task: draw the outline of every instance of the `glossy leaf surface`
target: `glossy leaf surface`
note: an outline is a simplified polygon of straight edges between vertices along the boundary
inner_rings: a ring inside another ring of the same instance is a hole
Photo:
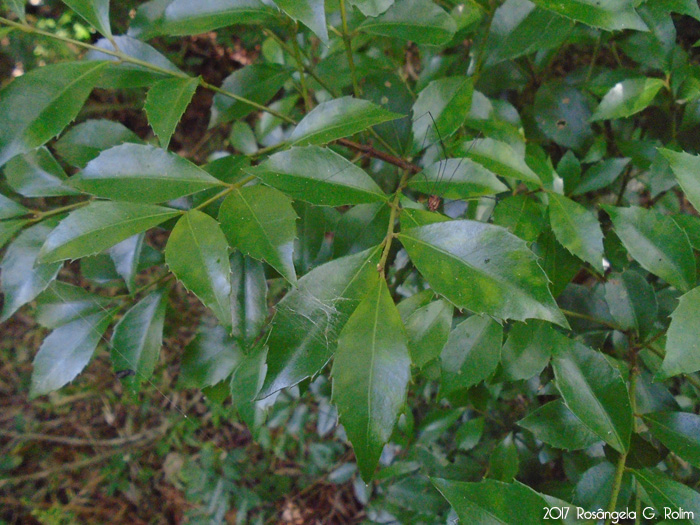
[[[453,159],[436,162],[410,179],[408,186],[412,189],[428,195],[437,195],[452,199],[471,199],[486,195],[492,195],[507,191],[508,187],[499,180],[495,174],[468,158]]]
[[[587,448],[601,439],[580,421],[560,399],[548,403],[535,410],[517,423],[533,433],[536,438],[557,448],[568,450],[578,450]]]
[[[545,9],[549,9],[574,20],[596,27],[610,31],[628,29],[634,29],[640,31],[648,30],[647,26],[634,9],[634,3],[630,0],[569,0],[564,2],[555,0],[534,0],[535,4]]]
[[[108,37],[112,36],[110,25],[109,12],[109,0],[63,0],[63,2],[76,12],[103,35]]]
[[[26,197],[47,197],[71,195],[79,193],[67,184],[67,177],[62,167],[51,154],[48,149],[41,147],[26,154],[16,156],[7,163],[4,172],[8,185],[16,192]]]
[[[683,373],[690,373],[700,370],[700,328],[698,324],[698,317],[700,313],[700,286],[680,297],[678,305],[671,315],[671,323],[668,329],[665,352],[665,357],[660,368],[657,373],[658,378],[667,378]]]
[[[199,78],[173,78],[160,81],[152,86],[148,93],[144,108],[148,117],[149,123],[158,137],[162,148],[167,149],[176,127],[192,99],[199,84]]]
[[[439,356],[450,334],[452,324],[453,306],[444,300],[437,300],[416,310],[407,320],[405,324],[412,363],[416,366],[421,367]]]
[[[700,416],[687,412],[656,412],[644,415],[644,420],[652,434],[656,438],[676,454],[696,467],[700,466]]]
[[[251,344],[258,336],[268,316],[267,305],[267,285],[263,265],[259,262],[243,255],[239,252],[235,252],[230,257],[231,273],[232,335],[237,339],[247,345]]]
[[[457,28],[455,22],[444,10],[428,0],[403,0],[396,3],[380,16],[368,19],[360,26],[360,30],[370,34],[390,37],[405,40],[409,40],[419,44],[440,45],[448,43],[452,38]]]
[[[549,197],[549,213],[551,227],[558,241],[574,255],[587,262],[599,273],[603,274],[603,234],[599,223],[596,217],[582,206],[574,201],[564,196],[552,193]]]
[[[226,329],[218,324],[211,326],[212,323],[203,322],[199,327],[196,337],[185,349],[182,359],[179,386],[185,388],[197,387],[202,388],[215,385],[226,379],[243,360],[245,353],[235,338],[228,334]]]
[[[615,85],[603,98],[591,117],[591,121],[621,118],[628,117],[641,111],[650,105],[656,95],[664,85],[663,80],[656,78],[638,78],[625,80]]]

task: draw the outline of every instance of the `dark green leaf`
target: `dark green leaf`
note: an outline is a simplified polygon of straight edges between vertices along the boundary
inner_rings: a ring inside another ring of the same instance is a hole
[[[97,346],[113,317],[113,312],[102,312],[81,317],[54,330],[43,342],[34,360],[30,393],[32,398],[57,390],[73,380],[84,368],[90,360]]]
[[[336,226],[333,242],[333,252],[334,256],[350,255],[381,243],[386,235],[392,209],[384,203],[372,203],[370,204],[361,204],[353,207],[342,215]]]
[[[593,131],[588,121],[591,115],[592,102],[589,96],[576,87],[557,81],[544,84],[536,93],[534,107],[534,116],[539,127],[545,135],[553,141],[562,146],[578,150],[588,144],[593,135]],[[550,34],[549,27],[544,33]]]
[[[608,461],[603,461],[588,469],[582,474],[576,485],[573,496],[576,506],[591,510],[606,509],[610,506],[610,498],[615,482],[615,475],[616,469],[614,465]],[[620,501],[627,501],[626,494],[629,498],[629,474],[622,478],[621,494],[619,495]]]
[[[229,244],[256,259],[264,260],[274,268],[293,285],[297,282],[293,261],[294,240],[296,236],[296,214],[288,197],[274,189],[259,185],[235,189],[225,200],[221,206],[218,217]]]
[[[231,376],[230,388],[233,400],[233,404],[242,420],[248,425],[250,429],[254,430],[262,423],[263,415],[256,405],[256,399],[262,387],[267,369],[266,359],[268,350],[265,346],[259,345],[249,354],[243,357]]]
[[[443,395],[474,385],[490,376],[496,368],[500,359],[500,355],[503,333],[502,326],[487,316],[474,315],[461,323],[451,332],[441,354],[442,371],[441,390]]]
[[[349,0],[350,4],[356,7],[366,16],[376,17],[385,11],[394,4],[394,0]]]
[[[199,84],[199,78],[173,78],[159,81],[149,89],[144,107],[149,123],[158,137],[162,148],[167,149],[176,127],[192,99]]]
[[[681,291],[688,292],[695,284],[695,259],[687,237],[681,228],[669,217],[654,211],[638,207],[620,208],[604,206],[604,210],[611,216],[614,229],[629,253],[642,267],[660,277]]]
[[[362,300],[348,320],[340,334],[332,370],[333,384],[332,401],[337,405],[341,421],[353,446],[363,480],[368,483],[372,478],[384,446],[388,441],[405,402],[408,383],[410,379],[410,360],[405,330],[384,278],[378,280]]]
[[[504,177],[526,182],[532,183],[538,186],[542,184],[537,174],[530,169],[526,163],[523,156],[519,154],[512,148],[508,144],[488,138],[485,138],[466,143],[462,147],[462,152],[469,157],[489,170],[496,174]]]
[[[240,363],[244,359],[245,353],[235,338],[229,335],[223,326],[209,322],[203,322],[200,326],[194,339],[185,349],[182,361],[178,386],[182,388],[202,388],[215,385],[226,379]]]
[[[26,0],[3,0],[3,3],[10,9],[19,17],[22,22],[26,23],[26,19],[25,8]]]
[[[65,62],[35,69],[15,79],[0,92],[0,116],[5,124],[0,129],[0,166],[16,155],[28,152],[37,147],[42,145],[57,135],[76,117],[107,64],[103,62]]]
[[[481,439],[484,430],[485,418],[481,417],[476,417],[478,418],[471,419],[459,427],[455,435],[455,442],[460,450],[471,450],[478,444]]]
[[[672,524],[683,523],[696,524],[700,523],[700,496],[698,492],[687,486],[672,480],[665,474],[655,469],[634,470],[634,476],[648,496],[655,508],[660,510],[667,508],[674,512],[682,510],[688,513],[683,516],[689,519],[673,519]]]
[[[71,185],[81,190],[98,196],[115,200],[148,203],[164,202],[210,188],[223,185],[223,183],[192,163],[176,154],[149,145],[123,144],[102,152],[98,157],[89,162],[85,169],[70,179]]]
[[[83,168],[90,161],[99,155],[101,151],[126,143],[142,144],[141,139],[130,130],[120,123],[108,120],[88,120],[73,127],[67,132],[55,143],[54,148],[60,157],[73,166]]]
[[[384,13],[376,18],[367,19],[359,28],[363,32],[375,35],[386,36],[414,42],[418,44],[443,45],[449,42],[455,34],[457,27],[453,19],[441,8],[429,0],[402,0],[391,7]]]
[[[435,163],[411,178],[408,185],[410,189],[429,195],[437,195],[451,199],[472,199],[486,195],[494,195],[508,190],[507,186],[498,179],[495,174],[468,158],[449,159]]]
[[[231,288],[232,318],[232,335],[247,346],[251,344],[258,336],[268,315],[267,304],[267,285],[263,265],[259,262],[243,255],[239,252],[235,252],[230,256],[232,279]]]
[[[324,43],[328,44],[328,32],[325,11],[324,0],[274,0],[278,7],[293,19],[302,23],[314,32]]]
[[[568,450],[577,450],[586,448],[601,440],[577,418],[561,400],[555,400],[540,407],[518,422],[518,425],[532,432],[536,438],[556,448]]]
[[[144,244],[145,233],[142,232],[127,239],[115,245],[109,249],[109,254],[115,266],[117,273],[123,278],[129,292],[132,293],[135,289],[135,277],[139,268],[139,264]]]
[[[271,333],[268,339],[268,370],[261,396],[265,397],[283,388],[290,387],[315,374],[329,361],[335,349],[338,335],[349,317],[378,277],[377,267],[380,255],[380,248],[376,247],[358,254],[337,259],[316,268],[300,279],[297,287],[291,291],[278,303]]]
[[[260,104],[265,104],[270,101],[290,77],[291,69],[275,64],[254,64],[237,70],[226,78],[222,84],[221,89]],[[210,126],[243,118],[257,109],[251,105],[218,93],[214,97]]]
[[[649,106],[659,91],[664,85],[664,80],[656,78],[636,78],[622,81],[616,84],[603,98],[591,117],[591,121],[623,118],[628,117],[643,110]]]
[[[430,83],[420,92],[412,108],[413,118],[413,132],[414,148],[417,152],[427,145],[435,144],[440,140],[448,137],[455,133],[464,122],[471,106],[472,96],[474,90],[473,81],[470,77],[461,76],[455,77],[441,78]]]
[[[63,2],[76,12],[103,35],[107,37],[112,37],[110,25],[109,10],[109,0],[63,0]]]
[[[618,369],[614,367],[598,352],[568,338],[561,336],[558,344],[554,347],[555,351],[552,361],[557,386],[568,408],[591,430],[601,439],[620,452],[628,450],[633,421],[633,417],[626,385]]]
[[[177,210],[159,206],[142,204],[104,202],[96,201],[70,213],[48,237],[41,250],[39,257],[40,262],[47,263],[70,259],[75,259],[96,254],[136,234],[147,230],[180,214]]]
[[[524,320],[528,318],[538,318],[554,322],[563,326],[569,326],[555,303],[547,287],[546,276],[536,262],[534,254],[527,249],[525,242],[510,234],[503,228],[475,221],[462,220],[431,224],[406,231],[398,235],[417,268],[426,278],[436,292],[443,295],[459,308],[467,308],[478,313],[484,312],[505,319]]]
[[[551,10],[574,20],[599,28],[610,31],[629,29],[644,31],[648,30],[646,25],[636,12],[632,0],[568,0],[563,2],[558,0],[534,0],[534,3],[543,8]]]
[[[625,330],[632,330],[643,337],[652,331],[658,312],[657,301],[653,288],[638,272],[628,270],[623,273],[610,275],[605,285],[606,299],[611,314],[618,325]]]
[[[47,328],[56,328],[70,322],[103,309],[110,303],[109,299],[90,293],[82,288],[59,281],[53,281],[36,299],[37,303],[36,318],[41,325]]]
[[[26,197],[48,197],[78,194],[78,192],[66,184],[67,177],[62,167],[44,146],[23,155],[19,155],[10,160],[7,164],[4,171],[8,185],[16,192]]]
[[[5,321],[23,305],[34,299],[40,293],[55,279],[62,264],[57,262],[50,264],[37,264],[38,254],[47,237],[54,227],[56,223],[51,220],[42,222],[24,230],[8,247],[0,266],[0,275],[2,283],[2,290],[4,297],[1,321]]]
[[[4,247],[14,236],[17,232],[21,230],[24,226],[28,224],[28,220],[4,220],[0,222],[0,249]]]
[[[191,35],[203,33],[220,28],[236,24],[252,24],[264,22],[269,22],[274,15],[274,10],[259,0],[210,0],[203,4],[194,4],[189,0],[174,0],[165,10],[160,29],[164,33],[172,35]]]
[[[657,413],[645,414],[643,417],[652,434],[656,438],[677,455],[689,462],[694,466],[700,468],[700,416],[687,412],[655,412]]]
[[[630,158],[612,158],[597,163],[590,167],[582,178],[580,182],[574,189],[572,195],[580,195],[592,191],[607,187],[611,184],[618,178],[630,161]]]
[[[453,306],[442,299],[417,309],[407,320],[405,324],[412,363],[416,366],[421,367],[439,356],[450,334],[452,324]]]
[[[484,480],[478,483],[445,480],[433,478],[431,481],[442,494],[450,503],[462,523],[513,525],[541,525],[548,505],[541,495],[528,487],[519,483],[506,484],[495,480]],[[561,523],[560,519],[550,519],[546,523]]]
[[[231,280],[228,249],[228,244],[218,222],[204,213],[197,210],[191,210],[180,218],[170,235],[165,250],[166,264],[187,289],[196,295],[204,305],[211,309],[219,321],[227,328],[232,327],[231,302]]]
[[[142,299],[130,309],[126,313],[115,326],[111,341],[111,358],[114,369],[117,373],[123,370],[133,370],[135,374],[131,374],[121,379],[123,384],[135,391],[139,389],[140,384],[144,381],[149,381],[155,368],[161,350],[167,300],[163,289],[151,293]]]
[[[657,379],[665,379],[683,373],[690,373],[700,370],[700,328],[698,321],[700,314],[700,286],[680,297],[678,306],[671,315],[672,320],[668,329],[666,341],[665,358],[657,374]]]
[[[556,333],[549,323],[534,320],[527,323],[515,323],[508,334],[508,338],[501,351],[501,362],[505,377],[511,380],[526,380],[540,373],[547,364],[556,343]]]
[[[246,170],[260,179],[266,184],[274,187],[296,199],[324,206],[336,206],[386,201],[387,197],[369,175],[363,170],[332,150],[315,146],[310,146],[304,148],[296,147],[273,155],[257,167]]]
[[[579,204],[574,201],[556,193],[549,193],[549,214],[551,227],[558,241],[573,254],[589,264],[602,275],[604,271],[603,264],[603,234],[599,223],[595,215]]]
[[[389,111],[366,100],[357,99],[352,97],[343,97],[321,103],[304,117],[302,121],[296,126],[289,139],[292,144],[299,146],[314,144],[324,144],[342,138],[353,135],[370,127],[381,123],[401,118],[404,116]]]

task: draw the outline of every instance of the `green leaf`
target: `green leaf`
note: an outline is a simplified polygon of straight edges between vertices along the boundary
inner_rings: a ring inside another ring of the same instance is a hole
[[[557,386],[567,406],[590,430],[616,450],[623,453],[628,449],[632,430],[633,418],[627,387],[618,369],[614,367],[599,353],[564,336],[560,336],[552,361]]]
[[[268,316],[267,303],[267,285],[263,265],[259,262],[243,255],[239,252],[235,252],[230,256],[232,279],[231,301],[232,305],[232,335],[246,346],[250,345],[258,336]]]
[[[480,441],[483,434],[485,423],[485,418],[481,417],[477,417],[468,421],[461,426],[459,428],[455,434],[455,442],[460,450],[464,450],[465,451],[473,449]]]
[[[25,153],[45,143],[57,135],[76,117],[107,64],[103,62],[65,62],[35,69],[15,79],[0,92],[0,116],[5,124],[0,129],[0,166],[16,155]]]
[[[483,166],[492,172],[498,175],[520,181],[532,183],[538,186],[542,185],[538,175],[529,168],[525,161],[523,156],[517,153],[508,144],[488,138],[484,138],[465,143],[462,147],[462,153]]]
[[[537,241],[532,247],[534,253],[540,257],[540,264],[547,276],[550,282],[550,288],[554,297],[559,297],[571,280],[577,273],[581,267],[581,261],[569,253],[556,239],[551,229],[547,229],[540,236]]]
[[[96,60],[112,62],[103,71],[98,83],[98,87],[109,88],[132,88],[149,86],[160,80],[174,76],[182,77],[187,76],[156,49],[145,43],[128,36],[116,36],[112,38],[120,52],[142,62],[146,62],[158,69],[153,69],[136,63],[123,61],[117,56],[101,52],[94,49],[87,53],[86,60],[91,61]],[[94,45],[98,48],[114,52],[115,50],[113,42],[106,39],[101,39]]]
[[[700,370],[700,326],[698,326],[698,320],[700,313],[700,287],[697,287],[680,297],[678,305],[671,315],[672,320],[667,332],[665,355],[662,365],[657,374],[657,379],[665,379],[683,373],[690,373]]]
[[[326,25],[325,4],[324,0],[274,0],[275,4],[291,18],[304,24],[310,29],[327,45],[328,43],[328,31]]]
[[[140,204],[106,202],[96,201],[70,213],[51,233],[46,240],[39,255],[39,262],[48,263],[94,255],[136,234],[147,230],[180,214],[180,211],[160,206]]]
[[[189,0],[173,0],[165,10],[160,29],[163,33],[171,35],[193,35],[203,33],[235,24],[246,24],[269,23],[274,16],[274,10],[264,4],[259,0],[210,0],[203,4],[194,4]]]
[[[368,483],[372,478],[384,446],[388,441],[405,403],[408,383],[410,379],[410,360],[406,334],[398,312],[384,279],[380,278],[363,299],[348,320],[341,332],[331,374],[333,378],[332,400],[337,405],[341,422],[352,444],[363,480]]]
[[[0,266],[1,287],[4,297],[2,314],[0,322],[6,320],[23,305],[31,301],[37,296],[55,279],[62,264],[57,262],[50,264],[37,264],[38,254],[47,237],[57,223],[52,220],[42,222],[24,230],[8,247]]]
[[[360,204],[353,207],[342,215],[336,226],[333,241],[333,253],[335,257],[353,254],[381,243],[386,235],[391,215],[391,207],[384,203]]]
[[[443,396],[455,391],[473,386],[491,375],[496,368],[500,359],[500,355],[503,333],[502,326],[489,317],[473,315],[458,325],[450,334],[441,354],[441,366],[442,370],[441,387],[441,392]]]
[[[9,198],[1,194],[0,195],[0,220],[8,219],[17,217],[29,214],[30,210],[20,204]]]
[[[262,423],[264,416],[256,405],[256,399],[262,387],[267,369],[266,359],[267,355],[267,347],[259,345],[249,354],[243,357],[233,372],[230,383],[230,389],[236,410],[243,421],[247,424],[250,429],[255,430]]]
[[[555,193],[549,193],[549,214],[551,227],[558,241],[574,255],[587,262],[602,275],[604,271],[603,264],[603,234],[597,218],[583,206],[568,198]]]
[[[635,114],[643,110],[649,106],[661,88],[664,87],[664,80],[656,78],[636,78],[634,79],[628,79],[618,83],[609,90],[603,98],[591,117],[590,121],[624,118]]]
[[[130,374],[120,380],[133,391],[138,391],[141,383],[150,379],[157,363],[162,343],[163,331],[167,301],[163,290],[158,290],[149,294],[129,309],[115,326],[111,341],[111,359],[115,372],[126,370],[133,370],[135,374]]]
[[[223,81],[221,88],[226,91],[260,104],[265,104],[270,101],[290,77],[291,72],[289,68],[275,64],[255,64],[236,70]],[[217,93],[214,97],[210,127],[234,120],[241,119],[257,109],[248,104]]]
[[[407,320],[405,325],[412,362],[415,366],[422,367],[439,356],[448,339],[452,326],[453,306],[442,299],[417,309]]]
[[[457,481],[451,481],[443,479],[432,478],[431,481],[452,506],[462,523],[521,525],[542,525],[545,509],[549,506],[542,496],[528,487],[519,483],[506,484],[499,481],[486,479],[478,483]],[[546,523],[562,523],[559,519],[547,519]]]
[[[66,184],[67,177],[62,167],[44,146],[23,155],[19,155],[10,160],[5,167],[5,175],[8,185],[16,192],[26,197],[49,197],[79,194],[78,192]]]
[[[548,138],[560,145],[578,150],[586,146],[593,137],[593,131],[589,122],[594,99],[576,87],[560,81],[552,81],[541,86],[535,95],[534,114],[537,125]]]
[[[477,313],[486,313],[500,318],[521,320],[536,318],[547,320],[567,327],[567,322],[557,307],[548,289],[546,276],[537,264],[534,254],[527,249],[525,242],[500,227],[475,221],[459,220],[432,224],[407,230],[398,236],[417,268],[429,282],[432,288],[460,308],[467,308]]]
[[[58,155],[74,167],[82,168],[103,151],[127,142],[141,144],[141,139],[130,130],[120,123],[108,120],[88,120],[73,127],[67,132],[54,144],[54,148]]]
[[[690,16],[700,21],[700,7],[695,0],[663,0],[663,7],[669,11]]]
[[[166,264],[187,289],[196,295],[204,305],[211,309],[221,324],[230,329],[232,325],[231,304],[231,280],[228,249],[228,244],[218,222],[204,213],[197,210],[191,210],[183,215],[176,224],[168,240],[165,251]]]
[[[70,178],[70,184],[82,191],[101,197],[121,201],[148,203],[164,202],[217,186],[223,186],[223,183],[189,161],[178,155],[149,145],[123,144],[104,151],[96,158],[90,161],[84,170]]]
[[[514,324],[508,334],[508,338],[501,351],[501,362],[504,375],[507,379],[515,381],[520,380],[526,380],[540,373],[548,363],[557,340],[557,335],[550,324],[542,321],[531,321],[526,324],[522,323]]]
[[[90,360],[96,348],[112,319],[114,312],[106,312],[101,312],[82,317],[63,325],[52,332],[43,342],[33,362],[34,369],[32,373],[30,393],[31,398],[46,394],[62,387],[71,381],[83,370]]]
[[[268,342],[268,370],[261,397],[265,397],[283,388],[290,387],[315,374],[325,366],[334,352],[338,335],[349,317],[378,277],[377,266],[381,254],[378,246],[358,254],[337,259],[316,268],[300,279],[297,287],[288,293],[278,304]]]
[[[410,179],[408,187],[413,190],[429,195],[437,195],[451,199],[473,199],[481,196],[498,194],[508,190],[507,186],[498,179],[495,174],[468,158],[462,158],[456,159],[452,158],[434,163]]]
[[[215,385],[228,378],[245,357],[245,353],[236,339],[227,333],[226,329],[222,325],[209,322],[203,322],[198,329],[196,337],[185,349],[181,364],[178,388],[203,388]]]
[[[366,100],[357,99],[352,97],[341,97],[320,104],[306,115],[293,131],[289,139],[292,144],[299,146],[314,144],[323,144],[358,133],[372,126],[404,117],[403,115],[391,112]]]
[[[609,31],[632,29],[640,31],[648,30],[646,25],[634,9],[634,2],[630,0],[569,0],[565,1],[555,0],[532,0],[540,7],[551,10],[559,14],[588,25]]]
[[[642,336],[649,334],[653,329],[658,313],[657,300],[653,289],[643,276],[633,270],[628,270],[623,273],[610,275],[605,285],[606,300],[611,314],[618,325],[625,330],[631,330]]]
[[[110,299],[88,292],[82,288],[59,281],[53,281],[36,299],[37,303],[36,318],[38,323],[47,328],[53,329],[85,316],[105,309],[110,303]]]
[[[645,415],[643,417],[653,436],[660,441],[673,452],[696,467],[700,469],[700,416],[687,412],[657,412]]]
[[[414,118],[412,128],[413,132],[414,148],[417,152],[427,145],[433,144],[454,134],[464,122],[471,106],[474,87],[472,77],[459,76],[461,77],[448,77],[433,81],[420,92],[412,108],[412,113]]]
[[[387,197],[369,175],[363,170],[332,150],[315,146],[301,148],[297,147],[274,154],[258,166],[245,171],[256,176],[266,184],[274,187],[296,199],[324,206],[337,206],[387,201]]]
[[[638,207],[620,208],[604,205],[603,208],[611,217],[615,231],[631,256],[644,268],[685,293],[695,286],[696,279],[695,275],[696,269],[692,248],[685,233],[671,218],[654,211]]]
[[[540,234],[545,223],[544,210],[544,206],[539,202],[532,198],[521,194],[516,195],[509,195],[504,198],[499,200],[493,211],[493,223],[506,228],[512,233],[528,242],[534,241]]]
[[[292,201],[277,190],[260,185],[255,185],[234,190],[224,201],[220,209],[218,219],[230,245],[258,260],[264,260],[274,268],[293,285],[297,282],[293,261],[294,240],[296,236],[296,214],[292,206]]]
[[[167,149],[171,138],[181,118],[191,101],[199,84],[199,78],[172,78],[159,81],[149,89],[144,107],[149,123],[158,137],[162,148]]]
[[[4,247],[14,236],[17,232],[21,230],[24,226],[28,224],[28,220],[4,220],[0,222],[0,249]]]
[[[634,476],[646,493],[656,509],[670,508],[674,513],[681,509],[686,512],[689,519],[674,519],[671,523],[689,523],[696,524],[700,523],[700,496],[698,492],[687,486],[672,480],[665,474],[655,469],[634,470]]]
[[[368,34],[384,36],[415,42],[416,44],[441,45],[447,44],[453,37],[457,29],[456,24],[450,15],[434,3],[428,0],[402,0],[391,7],[383,14],[375,18],[370,18],[360,25],[358,29]]]
[[[366,16],[376,17],[385,11],[394,4],[394,0],[349,0],[350,4],[356,7]]]
[[[110,25],[109,10],[109,0],[63,0],[63,2],[76,12],[103,35],[107,37],[112,37]]]
[[[3,3],[18,16],[23,23],[26,23],[26,15],[25,10],[26,0],[3,0]]]
[[[696,209],[700,209],[700,179],[697,174],[700,172],[700,156],[690,154],[683,152],[677,152],[667,149],[660,148],[659,151],[668,162],[675,176],[689,201]]]
[[[513,434],[509,433],[496,447],[491,453],[489,457],[489,464],[488,477],[504,482],[512,482],[519,470],[519,461],[518,452],[513,439]]]
[[[492,66],[506,60],[510,60],[521,56],[559,47],[565,40],[573,28],[573,22],[550,11],[538,8],[528,0],[506,0],[495,12],[488,36],[485,66]]]
[[[597,163],[590,167],[582,178],[580,182],[574,189],[572,195],[581,195],[585,193],[607,187],[617,179],[630,162],[630,158],[611,158]]]
[[[139,264],[144,244],[145,233],[142,232],[127,239],[113,246],[109,250],[109,254],[115,266],[117,273],[123,278],[129,292],[132,293],[136,289],[135,282],[135,277],[139,269]]]
[[[532,432],[536,438],[556,448],[567,450],[578,450],[585,449],[601,440],[577,418],[561,400],[557,400],[548,403],[538,408],[523,419],[518,421],[518,425]]]

